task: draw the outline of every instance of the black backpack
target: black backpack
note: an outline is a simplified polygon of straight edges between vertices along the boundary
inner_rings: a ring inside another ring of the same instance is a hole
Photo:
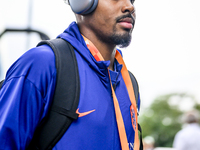
[[[49,150],[53,148],[63,135],[73,121],[78,118],[78,114],[76,114],[76,110],[79,102],[80,86],[78,67],[74,50],[70,43],[58,37],[57,39],[41,41],[37,46],[46,44],[50,46],[53,50],[55,55],[56,62],[57,76],[56,86],[53,101],[48,115],[41,124],[36,130],[32,140],[30,144],[27,149],[30,150]],[[135,94],[136,104],[138,99],[139,94],[138,83],[133,75],[129,70],[129,75],[130,75]],[[138,123],[138,128],[140,132],[140,150],[144,149],[143,148],[142,141],[141,129]],[[0,88],[2,87],[4,79],[0,83]]]

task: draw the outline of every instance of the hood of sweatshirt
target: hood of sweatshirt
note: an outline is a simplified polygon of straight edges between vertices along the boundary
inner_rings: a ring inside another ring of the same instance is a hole
[[[69,26],[64,32],[57,36],[57,38],[61,38],[69,42],[82,57],[85,61],[87,61],[91,68],[93,68],[95,71],[100,77],[100,78],[106,82],[109,82],[108,73],[108,69],[107,69],[110,64],[110,61],[96,61],[92,54],[91,55],[90,51],[86,45],[86,44],[80,32],[77,24],[75,23],[77,22],[72,22]],[[116,69],[119,73],[123,65],[116,63]],[[121,78],[117,79],[120,80],[120,79]],[[121,54],[121,51],[120,52]]]

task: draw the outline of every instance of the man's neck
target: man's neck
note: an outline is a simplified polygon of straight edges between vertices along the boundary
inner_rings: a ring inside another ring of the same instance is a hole
[[[93,34],[90,32],[83,30],[80,29],[82,34],[92,42],[98,50],[104,59],[106,61],[110,60],[110,64],[108,68],[111,70],[114,70],[114,64],[116,49],[116,45],[111,44],[104,42],[98,38],[95,34]]]

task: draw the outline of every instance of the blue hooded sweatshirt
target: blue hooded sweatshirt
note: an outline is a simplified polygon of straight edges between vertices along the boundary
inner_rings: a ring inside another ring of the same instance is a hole
[[[55,57],[51,48],[46,45],[41,45],[43,46],[36,47],[28,51],[23,55],[11,66],[6,75],[5,81],[0,91],[0,149],[9,150],[19,149],[23,150],[28,146],[32,138],[36,128],[47,114],[52,101],[54,91],[56,82],[56,74]],[[78,65],[80,80],[80,98],[78,108],[79,113],[90,112],[86,115],[81,116],[75,121],[71,125],[52,150],[121,150],[119,135],[116,120],[109,77],[107,69],[111,61],[103,61],[97,62],[92,55],[87,47],[83,38],[79,31],[77,24],[74,21],[63,33],[57,36],[70,42],[75,49],[75,53]],[[120,72],[122,65],[115,61],[115,71],[110,71],[111,79],[112,83],[116,85],[115,93],[118,99],[124,122],[130,149],[131,150],[133,149],[134,141],[134,131],[131,122],[130,107],[131,103],[129,97],[124,81]]]

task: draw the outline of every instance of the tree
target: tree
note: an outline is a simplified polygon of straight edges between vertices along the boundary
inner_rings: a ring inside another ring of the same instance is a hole
[[[194,104],[189,104],[193,107],[199,108],[193,96],[186,94],[175,93],[171,94],[160,96],[154,100],[154,102],[149,106],[151,107],[147,108],[142,112],[141,111],[141,115],[139,118],[139,122],[142,128],[143,136],[144,137],[148,136],[152,136],[155,140],[155,146],[164,147],[172,147],[173,140],[176,133],[182,128],[181,117],[185,109],[182,106],[183,102],[189,102]]]

